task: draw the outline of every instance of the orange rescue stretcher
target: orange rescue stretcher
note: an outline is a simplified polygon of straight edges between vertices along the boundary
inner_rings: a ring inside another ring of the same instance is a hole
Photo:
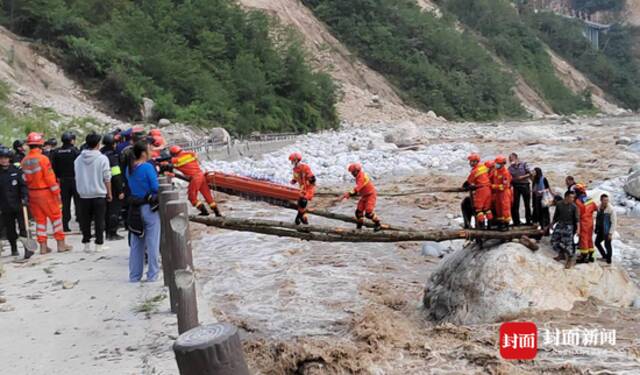
[[[300,195],[300,191],[296,188],[267,181],[261,180],[218,172],[207,172],[205,175],[208,184],[212,190],[253,200],[258,200],[282,206],[289,206],[297,201]]]

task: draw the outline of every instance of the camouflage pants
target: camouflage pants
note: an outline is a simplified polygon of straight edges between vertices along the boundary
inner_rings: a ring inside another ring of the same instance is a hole
[[[573,225],[569,224],[559,223],[555,227],[551,239],[551,244],[553,249],[561,254],[565,254],[572,257],[575,255],[575,247],[573,238],[574,236]]]

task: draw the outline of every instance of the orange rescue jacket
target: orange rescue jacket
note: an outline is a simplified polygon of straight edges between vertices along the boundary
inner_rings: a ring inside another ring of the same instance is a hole
[[[472,170],[467,179],[467,183],[474,185],[479,188],[491,185],[490,181],[489,174],[488,175],[489,169],[482,163],[478,163]]]
[[[349,194],[356,195],[365,196],[373,194],[376,194],[376,190],[374,185],[369,176],[362,170],[360,170],[356,177],[356,185]]]
[[[45,156],[40,148],[32,148],[27,155],[21,162],[21,167],[24,174],[26,185],[29,190],[48,190],[55,194],[60,194],[60,188],[54,172],[51,165],[49,158]]]
[[[172,163],[176,169],[177,169],[185,175],[190,177],[203,174],[198,161],[197,156],[194,152],[183,151],[172,159]]]

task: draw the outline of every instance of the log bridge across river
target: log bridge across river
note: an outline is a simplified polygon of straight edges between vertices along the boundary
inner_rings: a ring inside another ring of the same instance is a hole
[[[522,243],[533,249],[536,243],[528,238],[541,236],[542,232],[535,227],[521,227],[506,231],[467,229],[417,229],[400,227],[386,224],[381,232],[315,225],[296,225],[292,223],[272,220],[248,219],[225,217],[220,218],[196,216],[190,216],[189,221],[223,229],[257,233],[312,241],[333,242],[376,242],[443,241],[459,239],[485,240],[490,239],[505,240],[522,239]],[[207,172],[206,177],[209,185],[212,190],[249,199],[263,201],[290,209],[297,209],[296,202],[299,195],[299,189],[271,182],[217,172]],[[380,192],[382,196],[399,196],[432,193],[463,192],[461,188],[443,187],[429,187],[405,192]],[[356,220],[351,216],[318,209],[310,208],[308,214],[354,224]],[[319,196],[337,196],[339,192],[321,191]],[[177,174],[176,177],[187,180],[184,176]],[[366,222],[365,226],[372,227],[372,223]]]

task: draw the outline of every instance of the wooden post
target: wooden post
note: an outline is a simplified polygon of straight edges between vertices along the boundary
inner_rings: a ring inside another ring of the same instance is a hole
[[[159,177],[159,186],[158,191],[159,207],[158,211],[160,216],[161,222],[160,251],[163,271],[165,275],[164,280],[164,285],[169,286],[168,282],[168,278],[166,276],[166,271],[165,264],[166,260],[165,253],[166,249],[164,245],[166,242],[164,238],[166,231],[166,226],[164,214],[164,207],[168,200],[163,199],[162,193],[166,192],[171,190],[171,185],[167,184],[166,182],[162,182],[162,177]]]
[[[162,258],[162,265],[165,285],[170,289],[170,304],[172,313],[177,313],[177,302],[176,298],[177,294],[173,271],[172,258],[172,254],[168,240],[168,235],[170,231],[170,226],[169,222],[172,217],[167,214],[167,203],[170,201],[179,199],[179,191],[167,190],[163,191],[167,185],[160,185],[160,191],[159,198],[160,206],[159,208],[161,220],[161,235],[160,250]]]
[[[240,339],[236,326],[225,323],[195,327],[179,336],[173,346],[177,364],[181,375],[250,375],[249,370],[245,360]]]
[[[181,334],[199,325],[198,318],[197,302],[195,284],[195,278],[193,270],[193,262],[189,230],[188,206],[186,202],[177,200],[167,201],[166,208],[165,208],[169,222],[169,229],[166,237],[169,248],[171,252],[171,260],[176,297],[171,299],[177,301],[177,307],[178,329]]]

